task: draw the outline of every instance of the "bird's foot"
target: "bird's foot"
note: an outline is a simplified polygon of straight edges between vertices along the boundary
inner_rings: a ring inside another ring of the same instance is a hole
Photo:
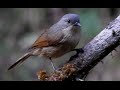
[[[78,55],[78,53],[83,53],[84,52],[83,48],[78,48],[80,49],[74,49],[71,51],[76,51]]]
[[[72,51],[76,51],[76,55],[72,56],[71,57],[68,62],[73,60],[74,58],[78,57],[79,52],[80,53],[83,53],[85,51],[81,48],[77,49],[73,49]]]

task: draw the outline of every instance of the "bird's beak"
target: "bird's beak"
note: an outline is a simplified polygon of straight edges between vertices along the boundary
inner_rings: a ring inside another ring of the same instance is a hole
[[[81,24],[77,22],[73,25],[76,26],[81,26]]]

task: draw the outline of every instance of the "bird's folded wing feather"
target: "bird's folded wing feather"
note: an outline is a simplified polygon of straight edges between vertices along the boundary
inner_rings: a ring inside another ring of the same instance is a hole
[[[63,35],[61,31],[53,30],[55,31],[47,31],[40,36],[38,38],[33,44],[30,49],[40,48],[49,46],[53,46],[58,45],[61,40],[63,39]]]

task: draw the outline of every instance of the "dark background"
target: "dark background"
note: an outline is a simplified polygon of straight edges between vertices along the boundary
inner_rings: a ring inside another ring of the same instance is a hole
[[[17,66],[17,67],[10,71],[7,71],[8,67],[16,61],[19,57],[23,55],[32,44],[43,31],[50,26],[58,21],[61,17],[62,16],[67,13],[75,13],[80,15],[80,19],[82,27],[82,33],[81,40],[78,46],[77,45],[78,48],[83,46],[96,36],[97,34],[107,26],[109,22],[116,18],[119,14],[120,13],[120,9],[118,8],[0,8],[0,80],[10,81],[12,80],[17,81],[15,80],[29,81],[38,80],[36,74],[39,70],[44,69],[48,71],[49,73],[53,70],[52,69],[50,62],[39,57],[32,57],[27,60],[21,65]],[[111,56],[111,53],[103,59],[103,64],[100,62],[96,67],[91,70],[86,80],[93,81],[99,81],[97,80],[103,81],[107,81],[105,80],[112,81],[110,80],[119,81],[120,79],[120,47],[117,47],[117,52],[113,51]],[[56,68],[60,65],[64,64],[70,57],[70,56],[74,54],[74,52],[71,52],[54,61]]]

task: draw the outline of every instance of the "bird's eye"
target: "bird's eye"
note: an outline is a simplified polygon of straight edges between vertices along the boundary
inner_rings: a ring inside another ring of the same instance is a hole
[[[68,20],[66,21],[69,23],[72,21]]]

